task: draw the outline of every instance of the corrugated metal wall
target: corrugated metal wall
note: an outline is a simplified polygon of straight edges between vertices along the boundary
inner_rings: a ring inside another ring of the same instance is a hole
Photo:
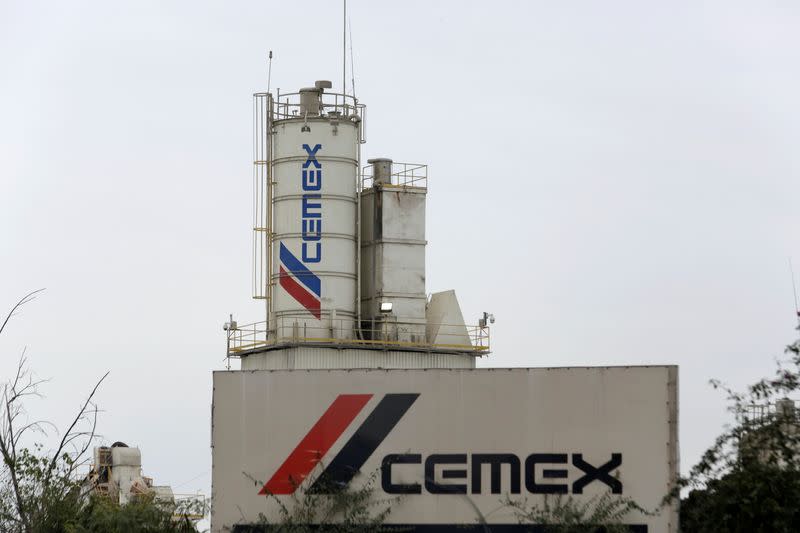
[[[340,349],[327,347],[299,346],[280,349],[243,357],[241,363],[241,370],[274,370],[319,369],[374,368],[399,369],[452,368],[464,369],[475,368],[475,356],[467,354],[436,353],[407,351],[390,351],[359,349]]]

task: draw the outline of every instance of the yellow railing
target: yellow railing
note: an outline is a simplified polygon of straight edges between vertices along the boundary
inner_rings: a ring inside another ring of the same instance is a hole
[[[326,320],[322,318],[326,325],[314,325],[305,320],[284,319],[269,330],[265,321],[242,325],[237,325],[235,329],[228,329],[228,356],[238,356],[244,353],[269,347],[290,344],[313,344],[371,348],[388,348],[434,350],[444,350],[485,354],[490,351],[490,336],[488,327],[447,324],[426,324],[421,322],[401,321],[386,321],[356,331],[353,319],[342,319]]]

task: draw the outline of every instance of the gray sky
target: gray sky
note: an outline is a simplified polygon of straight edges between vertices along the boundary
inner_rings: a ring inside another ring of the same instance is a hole
[[[788,256],[800,271],[800,156],[797,147],[800,130],[800,8],[796,2],[382,2],[351,1],[357,95],[369,108],[369,140],[362,155],[429,164],[427,290],[456,289],[468,321],[486,310],[496,314],[492,354],[480,366],[544,366],[671,363],[680,365],[682,466],[691,466],[727,420],[722,396],[706,384],[712,376],[739,386],[771,372],[785,345],[795,337]],[[341,80],[341,3],[333,2],[165,2],[48,2],[0,0],[0,303],[6,309],[29,289],[48,289],[17,318],[0,341],[0,377],[7,377],[24,345],[38,374],[53,379],[31,411],[63,426],[99,375],[112,371],[98,398],[103,410],[100,432],[107,438],[141,446],[146,472],[182,491],[209,488],[211,371],[225,367],[222,325],[230,311],[243,323],[262,319],[261,306],[250,300],[251,93],[266,88],[266,51],[274,49],[273,88],[296,89],[319,79]]]

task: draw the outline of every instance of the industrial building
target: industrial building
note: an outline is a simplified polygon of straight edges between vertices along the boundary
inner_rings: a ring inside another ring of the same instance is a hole
[[[141,452],[138,447],[130,447],[126,444],[118,441],[109,446],[98,446],[93,449],[93,461],[85,480],[87,495],[94,494],[110,498],[114,502],[124,505],[142,496],[152,496],[156,502],[162,502],[166,504],[174,504],[175,496],[171,487],[163,485],[154,485],[152,477],[143,476],[142,469]]]
[[[426,164],[395,163],[389,158],[370,159],[367,166],[361,167],[361,146],[366,142],[366,108],[352,96],[328,92],[332,83],[318,80],[315,85],[291,94],[255,94],[254,99],[255,147],[254,174],[255,204],[253,238],[253,295],[265,302],[266,320],[249,325],[228,324],[229,355],[241,358],[241,369],[384,368],[475,368],[475,358],[489,353],[488,313],[479,325],[467,327],[454,291],[434,293],[428,299],[425,282],[425,212],[428,178]]]
[[[425,211],[429,175],[425,164],[398,163],[385,156],[361,161],[368,123],[365,105],[346,91],[334,92],[331,82],[322,80],[294,93],[254,94],[254,149],[253,296],[264,303],[264,320],[244,325],[232,319],[225,324],[228,357],[239,361],[239,369],[215,372],[212,414],[212,531],[249,531],[267,521],[276,521],[302,494],[341,490],[376,478],[377,499],[401,495],[386,521],[415,531],[443,531],[475,527],[512,531],[519,520],[500,503],[504,496],[536,502],[557,494],[583,501],[607,493],[632,498],[646,508],[656,509],[678,474],[677,367],[667,366],[644,367],[476,369],[476,359],[489,356],[492,315],[484,312],[475,325],[466,324],[454,290],[427,294],[425,270]],[[668,505],[652,515],[634,514],[629,518],[634,531],[677,532],[677,508]]]

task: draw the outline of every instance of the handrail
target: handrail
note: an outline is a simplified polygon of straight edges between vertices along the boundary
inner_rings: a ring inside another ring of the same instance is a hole
[[[800,420],[800,401],[788,398],[784,398],[773,402],[757,403],[752,403],[742,406],[743,407],[739,414],[743,421],[753,424],[760,424],[779,419],[783,419]]]
[[[427,165],[415,163],[392,162],[392,171],[389,184],[381,184],[385,187],[406,187],[427,188],[428,184]],[[362,168],[361,179],[361,186],[362,190],[369,188],[374,186],[374,182],[373,169],[372,164]]]
[[[361,328],[363,338],[353,338],[352,334],[354,321],[350,319],[328,320],[326,325],[309,326],[308,322],[291,319],[291,323],[287,323],[285,318],[283,323],[276,324],[272,330],[268,330],[266,321],[240,325],[228,331],[228,357],[236,357],[248,352],[268,347],[289,344],[315,344],[375,348],[389,348],[456,351],[483,354],[490,353],[490,338],[488,326],[476,326],[460,324],[428,324],[418,321],[393,320],[377,324],[372,328]],[[434,338],[429,340],[426,329],[432,326],[436,331]]]
[[[320,95],[320,114],[310,118],[320,117],[332,119],[339,117],[343,120],[348,120],[360,122],[359,143],[366,143],[366,105],[359,103],[357,98],[351,95],[322,91]],[[283,93],[278,92],[272,103],[272,118],[276,121],[282,120],[304,118],[301,114],[301,92]],[[255,93],[255,97],[267,97],[268,93]]]

